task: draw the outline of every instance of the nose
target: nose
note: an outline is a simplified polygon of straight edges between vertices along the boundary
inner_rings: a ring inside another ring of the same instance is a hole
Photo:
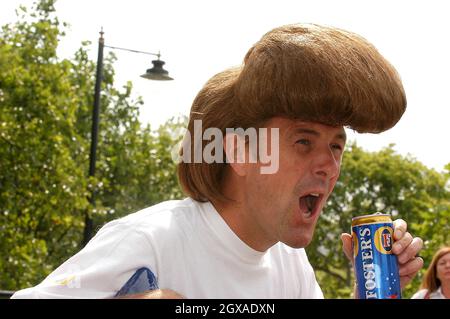
[[[312,162],[314,163],[313,168],[313,174],[321,178],[333,179],[338,177],[340,170],[340,158],[336,158],[336,156],[333,152],[329,147],[324,147],[317,155],[316,159]]]

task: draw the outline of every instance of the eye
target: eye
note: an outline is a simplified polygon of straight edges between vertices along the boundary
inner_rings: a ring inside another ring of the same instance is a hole
[[[296,141],[296,144],[306,145],[310,146],[308,145],[311,145],[311,141],[307,139],[300,139]]]
[[[333,144],[330,146],[334,149],[342,151],[343,149],[343,147],[339,144]]]

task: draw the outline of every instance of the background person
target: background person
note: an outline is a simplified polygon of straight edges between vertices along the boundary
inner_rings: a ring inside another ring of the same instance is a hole
[[[438,250],[433,257],[431,263],[426,271],[419,291],[412,296],[413,299],[450,299],[450,246],[445,246]]]

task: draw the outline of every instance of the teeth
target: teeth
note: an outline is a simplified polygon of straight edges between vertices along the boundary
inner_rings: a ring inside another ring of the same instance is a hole
[[[310,195],[315,197],[319,197],[320,195],[317,193],[311,193]]]

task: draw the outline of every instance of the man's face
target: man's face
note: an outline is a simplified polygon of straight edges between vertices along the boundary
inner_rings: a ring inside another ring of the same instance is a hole
[[[273,174],[261,174],[261,164],[249,164],[245,178],[245,196],[243,202],[246,213],[247,232],[252,232],[260,249],[264,250],[279,241],[296,248],[307,246],[311,241],[317,221],[322,209],[334,187],[338,178],[346,137],[343,127],[332,127],[316,123],[296,121],[278,117],[270,120],[267,124],[268,129],[279,128],[279,170]]]

